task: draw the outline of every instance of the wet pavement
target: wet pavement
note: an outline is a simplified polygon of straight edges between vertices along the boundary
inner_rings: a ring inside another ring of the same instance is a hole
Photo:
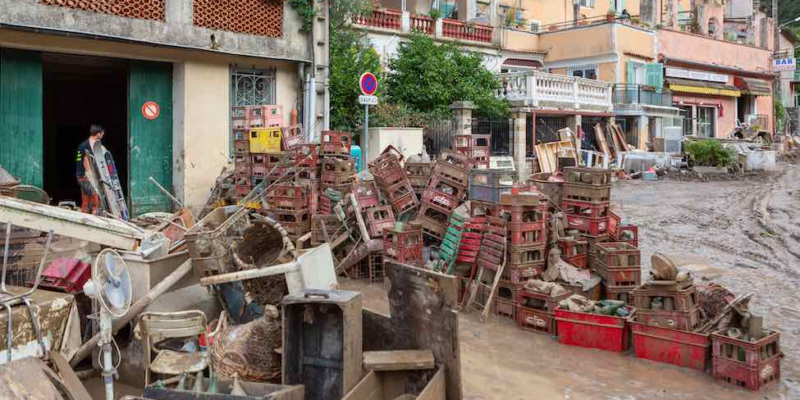
[[[628,181],[615,184],[611,197],[624,222],[638,225],[644,273],[646,277],[652,253],[661,252],[673,257],[698,279],[707,279],[722,284],[736,294],[756,292],[750,306],[753,312],[764,316],[765,327],[781,330],[781,348],[784,354],[781,382],[755,393],[715,381],[710,375],[668,365],[635,358],[632,352],[621,354],[561,345],[554,338],[520,330],[510,319],[493,317],[486,323],[479,322],[475,313],[460,315],[460,331],[464,400],[637,399],[800,399],[800,393],[800,293],[800,222],[795,211],[800,205],[800,165],[781,164],[781,172],[715,182],[664,180],[656,182]],[[353,281],[342,284],[347,288],[359,288],[365,294],[365,306],[388,314],[385,291],[380,284],[367,285]]]

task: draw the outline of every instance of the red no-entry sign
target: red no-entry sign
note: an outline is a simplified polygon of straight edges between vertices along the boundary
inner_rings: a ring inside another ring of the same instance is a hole
[[[146,101],[143,105],[141,110],[143,117],[149,120],[153,120],[157,118],[160,114],[160,106],[156,102],[152,101]]]
[[[377,91],[378,85],[378,81],[374,74],[366,72],[361,75],[360,80],[360,88],[363,94],[369,96],[373,95]]]

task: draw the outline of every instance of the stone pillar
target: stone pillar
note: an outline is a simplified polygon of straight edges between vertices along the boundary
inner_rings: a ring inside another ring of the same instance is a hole
[[[641,116],[636,119],[638,136],[637,148],[647,150],[647,144],[649,141],[649,117],[645,116]]]
[[[566,123],[567,127],[571,129],[573,133],[577,135],[582,123],[582,116],[580,115],[573,115],[571,116],[567,116],[566,119]]]
[[[472,131],[471,127],[472,123],[472,111],[474,108],[474,103],[467,101],[456,101],[449,107],[453,111],[454,119],[456,126],[456,134],[461,135],[471,135]]]
[[[526,159],[526,116],[531,112],[529,108],[514,108],[511,113],[512,123],[512,129],[513,155],[514,161],[518,176],[519,182],[526,182],[531,172],[528,167]]]

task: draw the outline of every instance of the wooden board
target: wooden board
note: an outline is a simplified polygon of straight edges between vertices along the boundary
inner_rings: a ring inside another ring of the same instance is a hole
[[[434,376],[424,390],[421,392],[417,398],[417,400],[444,400],[445,398],[446,387],[445,384],[445,371],[441,368]]]
[[[609,123],[605,128],[605,131],[604,131],[607,135],[611,137],[611,143],[613,144],[614,152],[615,156],[622,151],[624,151],[620,142],[615,132]]]
[[[27,357],[0,366],[0,399],[7,400],[26,400],[35,399],[58,400],[65,400],[51,379],[51,375],[45,372],[49,369],[40,359],[32,357]]]
[[[624,149],[624,151],[629,151],[629,149],[627,141],[624,134],[621,129],[619,125],[613,124],[612,127],[614,131],[615,131],[620,142]]]
[[[74,371],[69,365],[59,351],[50,351],[50,358],[56,368],[58,373],[74,400],[92,400],[91,396]]]
[[[435,365],[433,353],[429,350],[398,350],[394,351],[368,351],[363,353],[363,366],[365,370],[386,371],[432,369]]]
[[[598,143],[602,152],[606,158],[612,157],[612,154],[604,135],[600,123],[596,124],[594,129],[595,131],[595,136]]]
[[[541,172],[551,173],[556,171],[558,167],[558,157],[561,155],[569,157],[573,157],[577,160],[576,149],[571,141],[563,141],[559,142],[552,142],[540,144],[535,146],[538,160]]]

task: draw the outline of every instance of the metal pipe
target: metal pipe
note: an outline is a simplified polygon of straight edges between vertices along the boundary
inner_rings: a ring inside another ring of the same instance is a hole
[[[8,255],[10,250],[10,239],[12,227],[12,223],[7,223],[6,235],[5,239],[3,260],[2,269],[2,276],[0,279],[0,293],[7,294],[8,292],[6,288],[6,272],[8,259]]]
[[[179,200],[175,197],[161,185],[151,176],[150,175],[149,179],[157,188],[175,203],[182,209],[185,208],[184,204]]]

